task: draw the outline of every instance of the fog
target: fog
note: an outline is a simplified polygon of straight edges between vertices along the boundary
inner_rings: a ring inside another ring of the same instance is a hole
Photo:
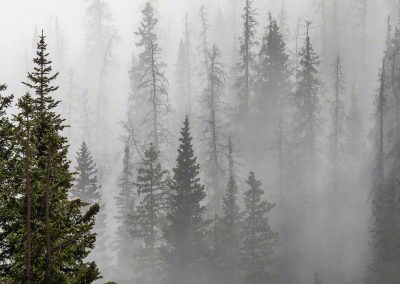
[[[95,163],[100,195],[100,212],[104,219],[103,227],[95,226],[98,241],[87,259],[95,261],[103,278],[95,283],[228,283],[234,281],[218,274],[219,266],[227,256],[227,249],[218,251],[218,219],[224,218],[227,182],[233,176],[237,185],[237,204],[241,213],[237,238],[234,247],[238,247],[238,262],[221,270],[237,283],[280,283],[285,284],[326,283],[396,283],[396,273],[380,269],[378,265],[398,267],[400,254],[386,259],[376,236],[379,226],[376,191],[395,183],[398,175],[396,126],[399,63],[390,54],[399,40],[400,4],[394,0],[152,0],[150,4],[158,21],[152,31],[156,38],[151,46],[154,69],[148,67],[149,54],[144,51],[150,45],[138,44],[143,39],[139,29],[147,4],[146,0],[0,0],[0,82],[8,85],[6,92],[20,98],[30,89],[22,83],[33,69],[37,43],[42,32],[46,36],[47,50],[54,69],[59,75],[54,84],[60,87],[52,96],[61,101],[56,110],[70,127],[62,130],[69,143],[70,170],[79,174],[77,158],[82,142],[86,143]],[[151,142],[155,147],[161,167],[167,171],[165,184],[176,184],[178,149],[185,115],[189,118],[194,152],[200,167],[200,183],[205,185],[201,218],[210,221],[204,234],[207,256],[198,261],[204,264],[191,270],[181,267],[168,277],[177,256],[171,256],[172,247],[169,211],[160,205],[160,220],[152,243],[151,270],[148,261],[148,243],[145,238],[135,234],[140,206],[148,193],[140,188],[139,171]],[[246,209],[250,177],[248,172],[254,172],[269,208],[261,222],[269,229],[252,262],[246,258],[246,224],[253,216]],[[278,37],[263,38],[275,20],[284,44],[282,57],[278,45],[273,43]],[[246,38],[245,3],[250,6],[255,22]],[[156,79],[146,79],[150,70],[155,71]],[[9,114],[18,113],[15,104],[10,107]],[[378,182],[380,171],[385,173],[385,181]],[[318,58],[307,48],[307,38]],[[397,199],[393,213],[400,213]],[[230,240],[230,236],[222,236],[222,242]],[[250,267],[264,267],[251,272]]]

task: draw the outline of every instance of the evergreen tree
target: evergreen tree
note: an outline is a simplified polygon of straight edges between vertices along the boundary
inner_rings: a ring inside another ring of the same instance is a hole
[[[250,172],[249,176],[246,182],[249,188],[245,193],[244,200],[245,207],[243,213],[241,244],[241,252],[242,266],[245,283],[255,284],[270,283],[274,278],[273,267],[276,260],[275,251],[279,241],[279,237],[277,233],[272,230],[268,222],[267,214],[275,206],[267,201],[262,201],[261,197],[264,193],[261,187],[261,182],[256,179],[254,173]]]
[[[34,71],[28,74],[29,83],[24,83],[35,92],[35,96],[26,95],[19,100],[18,105],[20,112],[14,116],[16,133],[15,138],[16,143],[13,192],[8,200],[8,208],[13,208],[13,218],[8,221],[7,228],[3,232],[4,242],[7,246],[5,252],[9,253],[7,278],[13,283],[91,283],[100,277],[95,263],[84,261],[94,245],[96,237],[92,231],[94,226],[94,218],[99,209],[98,203],[91,206],[83,214],[81,209],[88,204],[80,200],[68,200],[68,192],[72,186],[73,175],[69,170],[69,162],[67,158],[68,145],[66,139],[60,135],[64,128],[63,120],[54,112],[59,102],[52,97],[52,93],[58,89],[51,84],[58,74],[53,74],[51,66],[46,49],[45,37],[42,32],[37,48],[37,56],[34,60]]]
[[[240,274],[240,247],[238,246],[240,239],[240,224],[241,218],[238,197],[238,190],[234,168],[233,146],[231,140],[229,138],[228,151],[229,171],[228,180],[223,201],[223,215],[218,225],[220,226],[220,235],[219,233],[221,248],[220,254],[221,262],[221,268],[219,272],[222,276],[222,280],[221,283],[241,283]]]
[[[118,180],[118,186],[119,190],[115,198],[117,210],[116,219],[118,222],[116,246],[118,270],[116,276],[119,281],[131,281],[131,275],[126,272],[132,271],[133,253],[133,240],[129,232],[128,217],[132,212],[134,207],[134,173],[133,175],[134,166],[132,160],[131,150],[128,144],[126,142],[124,149],[124,153],[121,173]],[[124,275],[129,279],[123,279]]]
[[[81,199],[81,200],[90,204],[96,203],[100,203],[101,196],[100,192],[101,186],[98,185],[96,164],[94,163],[90,152],[85,142],[83,142],[80,147],[79,151],[77,153],[77,165],[76,169],[77,175],[75,186],[71,192],[72,197]]]
[[[397,225],[399,222],[400,205],[398,199],[399,190],[398,167],[398,162],[392,163],[384,150],[389,146],[387,127],[388,123],[394,123],[387,114],[388,92],[388,83],[385,74],[386,63],[384,58],[380,75],[380,84],[379,91],[376,98],[376,155],[374,163],[373,182],[372,221],[370,231],[372,254],[373,259],[371,261],[369,273],[370,283],[395,283],[400,281],[400,272],[395,268],[399,265],[400,253],[398,244],[398,240],[400,236],[400,231]],[[394,152],[394,153],[398,158],[398,152]]]
[[[239,73],[239,77],[236,84],[236,87],[238,91],[239,105],[239,117],[247,119],[247,116],[250,109],[250,101],[253,95],[254,89],[254,78],[256,57],[255,55],[254,48],[257,44],[256,37],[256,29],[257,23],[255,10],[252,6],[252,0],[245,0],[244,11],[242,16],[243,22],[243,30],[240,39],[240,54],[241,58],[238,65]]]
[[[71,191],[72,198],[78,198],[90,205],[96,204],[96,203],[100,205],[100,210],[96,217],[95,227],[94,228],[97,235],[96,242],[92,258],[99,260],[99,264],[105,269],[106,263],[102,262],[106,257],[107,242],[106,227],[106,209],[101,193],[101,187],[98,183],[97,178],[97,169],[90,152],[85,142],[83,142],[77,154],[77,164],[76,171],[77,175],[76,182]]]
[[[305,44],[299,54],[301,58],[300,61],[300,69],[297,74],[297,84],[294,96],[294,105],[295,109],[294,118],[294,140],[297,156],[297,162],[304,170],[305,177],[316,173],[315,168],[316,164],[317,136],[321,129],[321,123],[319,97],[321,90],[321,83],[318,77],[318,71],[319,59],[317,53],[314,51],[308,31],[310,23],[307,23],[307,31]]]
[[[181,284],[188,283],[204,283],[204,261],[207,250],[205,242],[205,234],[207,223],[203,218],[205,208],[201,203],[205,197],[204,186],[200,184],[199,173],[200,168],[197,163],[197,159],[194,154],[190,132],[189,120],[187,116],[181,131],[180,145],[178,149],[177,165],[173,170],[174,175],[171,183],[170,190],[171,191],[169,212],[167,214],[167,225],[164,231],[164,237],[166,241],[166,246],[162,251],[167,271],[167,283]]]
[[[203,101],[207,113],[204,120],[204,131],[207,150],[205,151],[206,161],[206,166],[207,170],[206,174],[209,178],[210,188],[212,189],[213,195],[211,198],[213,207],[217,213],[221,213],[222,199],[223,193],[221,190],[221,177],[223,173],[222,164],[222,150],[223,146],[221,142],[223,136],[222,129],[222,102],[221,97],[224,86],[224,72],[222,64],[219,60],[220,52],[218,48],[214,45],[212,49],[209,53],[209,70],[207,71],[209,78],[210,85],[204,92],[204,97]]]
[[[331,112],[333,125],[332,126],[332,130],[330,138],[332,142],[331,147],[333,175],[333,187],[334,193],[335,195],[338,188],[338,186],[340,161],[342,160],[343,140],[344,131],[345,113],[345,109],[343,100],[344,84],[344,75],[343,75],[341,59],[340,55],[338,54],[333,65],[333,76],[334,82],[333,86],[334,92],[334,99],[331,104]],[[333,203],[337,203],[334,200]]]
[[[140,202],[136,207],[133,213],[129,215],[127,223],[131,226],[130,230],[133,238],[141,242],[141,248],[135,252],[136,262],[139,266],[137,279],[142,283],[160,283],[162,272],[161,263],[161,258],[159,254],[159,249],[162,242],[162,227],[165,222],[165,216],[167,201],[167,190],[168,186],[167,171],[162,169],[159,160],[159,154],[152,143],[150,144],[144,155],[144,159],[139,167],[135,184],[138,194],[141,198]]]
[[[281,111],[284,111],[288,104],[287,100],[290,90],[290,80],[289,59],[286,50],[286,45],[284,41],[283,36],[276,20],[273,19],[271,13],[269,13],[269,23],[265,30],[265,33],[263,37],[260,51],[258,55],[258,61],[256,83],[255,112],[255,121],[257,129],[257,138],[251,139],[257,143],[252,149],[256,149],[257,153],[262,152],[266,145],[270,141],[266,141],[267,137],[271,137],[276,126],[276,121],[279,116]]]
[[[7,237],[12,229],[10,225],[15,217],[13,205],[9,200],[15,196],[13,184],[14,168],[15,162],[14,155],[13,138],[15,130],[13,126],[12,122],[6,113],[12,102],[13,97],[4,95],[3,93],[6,89],[6,85],[2,84],[0,87],[0,164],[0,276],[8,277],[11,266],[10,267],[10,258],[13,252]],[[31,271],[31,254],[27,252],[26,271]],[[29,200],[27,200],[27,215],[29,208]],[[30,274],[27,274],[26,280],[28,281]],[[30,247],[28,241],[27,243],[27,248]],[[31,111],[27,113],[31,116]]]
[[[140,38],[136,45],[143,49],[139,55],[138,70],[141,80],[137,84],[140,88],[141,95],[146,97],[150,103],[150,106],[147,106],[148,113],[142,119],[142,123],[144,123],[149,127],[145,130],[152,132],[144,138],[146,139],[150,138],[156,149],[159,149],[160,145],[166,138],[165,120],[168,109],[168,95],[167,88],[168,82],[163,71],[165,65],[160,59],[161,51],[155,31],[158,21],[154,14],[154,10],[150,2],[147,2],[142,12],[143,17],[136,34]],[[151,122],[151,125],[147,125],[145,122]]]

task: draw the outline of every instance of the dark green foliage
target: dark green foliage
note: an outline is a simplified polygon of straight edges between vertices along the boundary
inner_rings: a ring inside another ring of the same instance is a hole
[[[207,251],[205,240],[205,235],[207,222],[202,218],[206,208],[201,204],[205,197],[204,185],[201,185],[198,175],[200,168],[194,155],[188,117],[186,117],[184,124],[181,130],[181,135],[176,167],[173,170],[174,175],[170,189],[171,193],[170,200],[170,207],[167,216],[167,225],[164,231],[164,235],[166,242],[166,246],[163,250],[163,254],[165,261],[168,283],[180,284],[189,283],[204,283],[204,257]]]
[[[0,275],[2,276],[6,275],[10,267],[8,261],[11,252],[6,238],[9,227],[9,220],[13,218],[12,209],[9,200],[13,182],[12,178],[13,174],[13,142],[12,144],[13,126],[6,113],[12,102],[12,96],[6,96],[2,93],[0,93]],[[6,91],[6,85],[0,85],[0,92]]]
[[[249,188],[245,193],[244,200],[245,207],[243,213],[241,240],[241,255],[243,274],[246,283],[255,284],[270,283],[274,278],[273,269],[276,259],[275,251],[279,241],[279,237],[277,233],[273,231],[269,225],[267,215],[274,205],[266,201],[261,200],[261,197],[264,193],[261,187],[261,182],[255,178],[254,172],[250,172],[249,176],[246,182]]]
[[[73,175],[69,170],[69,162],[67,158],[68,145],[66,139],[60,135],[65,127],[61,118],[55,111],[58,102],[51,95],[58,88],[52,85],[52,81],[57,78],[57,73],[53,74],[46,50],[45,38],[42,32],[37,48],[37,56],[34,60],[34,71],[28,74],[29,83],[24,83],[36,93],[33,97],[28,94],[20,99],[17,105],[20,111],[14,118],[15,124],[15,140],[16,149],[14,153],[15,165],[12,173],[13,179],[13,188],[6,202],[7,208],[12,208],[13,218],[8,220],[6,229],[2,233],[8,254],[9,270],[6,276],[14,283],[29,282],[36,283],[90,283],[100,277],[95,263],[83,261],[95,244],[95,235],[92,231],[94,224],[94,219],[100,207],[96,204],[92,205],[82,214],[82,209],[89,204],[79,200],[68,200],[68,193],[72,185]],[[32,267],[27,271],[29,258]],[[30,247],[33,253],[27,253]],[[32,210],[26,212],[27,207]],[[27,245],[28,240],[32,246]]]
[[[127,223],[130,225],[130,230],[133,238],[141,244],[140,248],[135,253],[136,263],[139,267],[136,277],[141,283],[160,283],[162,273],[161,264],[161,258],[159,254],[159,249],[162,242],[162,228],[165,221],[165,217],[167,201],[168,177],[168,172],[162,169],[159,160],[159,154],[152,143],[151,143],[144,153],[144,159],[139,167],[135,185],[141,201],[136,207],[133,213],[129,215]]]

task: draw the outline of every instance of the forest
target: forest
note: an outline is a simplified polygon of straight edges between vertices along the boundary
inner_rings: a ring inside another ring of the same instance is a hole
[[[121,284],[400,284],[400,0],[19,0],[1,0],[0,5],[0,161],[0,284],[83,284],[88,283]]]

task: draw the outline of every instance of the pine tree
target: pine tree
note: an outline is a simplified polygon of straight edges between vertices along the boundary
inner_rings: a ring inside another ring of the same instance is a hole
[[[170,200],[170,208],[167,214],[167,225],[164,231],[164,236],[166,243],[166,247],[162,251],[167,271],[167,283],[181,284],[188,283],[204,283],[204,258],[207,251],[206,245],[204,240],[207,223],[203,218],[205,208],[201,203],[205,197],[205,190],[198,177],[200,168],[194,155],[188,117],[187,116],[181,131],[180,145],[178,151],[177,165],[173,170],[174,175],[170,189],[171,193]]]
[[[400,252],[398,245],[398,240],[400,236],[400,231],[397,225],[399,221],[398,214],[400,210],[398,199],[398,193],[400,189],[398,177],[398,163],[389,163],[385,150],[389,144],[387,138],[388,133],[386,127],[390,121],[387,115],[388,90],[387,79],[385,75],[386,62],[384,58],[380,75],[380,85],[376,100],[376,155],[374,163],[373,182],[372,221],[370,231],[372,254],[373,259],[371,261],[369,273],[369,278],[371,283],[395,283],[400,281],[400,274],[397,269]]]
[[[247,119],[247,116],[250,110],[250,101],[253,95],[254,89],[254,77],[256,57],[255,55],[254,48],[257,44],[256,37],[256,29],[257,23],[255,10],[252,6],[252,0],[245,0],[244,12],[242,16],[243,22],[243,30],[240,39],[240,54],[241,58],[238,67],[240,74],[236,86],[238,90],[239,106],[239,117]]]
[[[96,141],[107,139],[107,135],[102,134],[107,133],[106,126],[106,122],[104,115],[106,111],[107,101],[106,95],[105,80],[106,72],[110,65],[110,57],[112,53],[112,46],[116,39],[116,31],[112,24],[112,17],[107,2],[102,0],[88,0],[89,4],[86,10],[85,20],[86,34],[86,51],[88,55],[86,58],[88,60],[87,65],[91,87],[96,95],[95,120],[96,130]],[[100,136],[104,137],[101,140]],[[95,150],[98,152],[99,148]]]
[[[101,196],[100,192],[101,186],[98,185],[96,164],[94,162],[88,147],[83,141],[77,154],[77,165],[76,169],[77,175],[75,186],[71,192],[72,197],[81,199],[81,200],[90,204],[96,203],[100,203]]]
[[[160,283],[162,274],[161,259],[159,251],[162,241],[162,228],[165,221],[165,215],[167,203],[167,193],[168,184],[167,171],[162,169],[159,159],[159,154],[152,143],[151,143],[144,153],[144,159],[139,167],[135,184],[138,194],[141,198],[140,202],[136,207],[133,213],[129,215],[127,223],[130,225],[130,230],[133,238],[141,242],[141,248],[135,252],[136,262],[139,266],[137,280],[141,283]]]
[[[209,51],[209,68],[208,73],[210,85],[204,92],[204,97],[203,102],[207,113],[204,120],[204,128],[205,140],[207,144],[206,155],[206,166],[207,170],[206,175],[210,178],[209,182],[214,196],[212,197],[213,207],[217,213],[221,213],[222,200],[221,181],[221,177],[223,173],[222,164],[222,150],[223,146],[221,142],[223,136],[222,129],[222,102],[221,97],[224,86],[224,72],[222,63],[220,61],[220,50],[214,45],[211,51]]]
[[[258,143],[254,148],[262,152],[268,142],[265,137],[271,137],[276,126],[275,120],[279,117],[281,111],[287,108],[289,92],[290,92],[290,81],[289,60],[286,50],[286,45],[284,41],[283,36],[276,20],[273,19],[271,13],[269,13],[269,23],[265,30],[265,33],[263,37],[260,51],[258,55],[258,62],[256,82],[255,113],[255,121],[258,129],[257,134],[257,138],[252,139]]]
[[[160,143],[166,139],[166,132],[165,125],[166,113],[168,110],[168,94],[167,90],[168,82],[163,71],[165,65],[160,59],[161,50],[158,44],[157,34],[154,31],[158,22],[157,18],[155,17],[153,7],[148,1],[142,11],[143,18],[136,33],[140,40],[135,44],[143,50],[139,55],[138,70],[141,75],[141,80],[137,83],[140,88],[141,95],[145,96],[151,104],[147,108],[149,114],[142,118],[142,123],[151,122],[147,129],[151,131],[145,139],[150,138],[157,150],[160,148]]]
[[[85,142],[82,142],[81,146],[77,154],[77,164],[76,171],[77,175],[76,182],[71,191],[72,198],[78,198],[90,205],[99,204],[100,208],[99,212],[96,217],[95,228],[94,228],[97,235],[95,247],[91,258],[98,259],[104,270],[105,263],[101,262],[106,258],[107,241],[106,224],[106,214],[105,205],[101,193],[101,185],[98,184],[97,177],[97,169],[90,152]]]
[[[119,190],[115,198],[117,210],[116,220],[118,221],[116,248],[117,256],[118,272],[116,275],[117,279],[123,281],[130,281],[130,276],[125,272],[132,271],[133,253],[133,240],[129,232],[128,217],[132,212],[134,207],[134,176],[133,172],[134,168],[132,157],[131,150],[128,144],[125,144],[124,148],[124,152],[122,170],[118,180],[118,186]],[[129,279],[122,279],[126,274]]]
[[[244,200],[245,207],[243,213],[241,244],[241,252],[242,266],[245,283],[255,284],[268,283],[274,280],[273,266],[276,261],[275,251],[279,241],[279,237],[277,233],[272,230],[268,222],[267,215],[274,206],[274,204],[261,200],[261,197],[264,193],[261,187],[261,182],[256,179],[254,173],[250,172],[249,176],[246,182],[249,188],[245,193]]]
[[[68,200],[68,192],[72,186],[73,175],[69,170],[69,162],[67,158],[68,145],[66,139],[60,135],[64,128],[63,120],[54,112],[59,102],[53,99],[52,93],[58,89],[52,84],[57,75],[53,73],[46,49],[45,37],[42,32],[37,48],[37,56],[34,60],[34,71],[28,74],[29,83],[24,83],[35,92],[35,96],[26,95],[19,100],[18,105],[20,112],[14,116],[16,136],[15,166],[13,171],[14,181],[13,190],[9,200],[8,208],[13,208],[14,215],[3,232],[4,241],[7,245],[9,271],[7,275],[11,283],[90,283],[100,277],[95,263],[84,261],[94,245],[96,237],[92,231],[94,226],[94,218],[99,209],[98,204],[94,204],[83,213],[81,209],[88,204],[80,200]]]
[[[338,54],[334,62],[333,67],[333,78],[334,82],[333,86],[334,92],[334,99],[331,104],[331,112],[333,125],[330,140],[332,141],[331,148],[331,152],[333,160],[332,162],[333,174],[333,189],[336,195],[338,187],[339,173],[340,161],[342,160],[343,140],[344,131],[345,113],[345,109],[343,100],[344,84],[344,75],[343,75],[341,59],[340,55]]]
[[[240,283],[240,249],[238,245],[240,240],[240,223],[241,219],[238,196],[238,190],[234,167],[233,147],[231,139],[229,139],[228,148],[229,173],[225,193],[223,200],[223,212],[222,217],[219,223],[220,229],[221,231],[219,237],[222,239],[218,242],[221,244],[221,250],[220,254],[221,260],[221,268],[219,272],[222,276],[222,283]]]
[[[321,83],[318,77],[318,71],[319,59],[317,53],[314,51],[309,34],[309,21],[307,24],[307,32],[304,46],[300,52],[300,69],[297,74],[297,84],[293,102],[295,107],[294,120],[294,138],[297,150],[297,154],[303,157],[297,157],[297,161],[305,171],[305,175],[315,174],[317,142],[317,136],[321,129],[321,123],[319,97],[321,90]],[[299,159],[303,160],[301,163]]]
[[[0,277],[8,277],[11,266],[10,268],[10,258],[13,252],[11,247],[7,238],[8,233],[13,229],[9,227],[10,223],[15,216],[14,212],[15,210],[9,200],[15,196],[13,184],[14,184],[13,177],[15,161],[13,153],[15,151],[12,143],[15,131],[11,120],[6,113],[12,102],[14,96],[7,96],[2,93],[6,90],[7,86],[3,83],[0,87],[0,168]],[[26,271],[31,271],[31,254],[27,252]],[[29,201],[27,198],[27,215],[29,208]],[[27,283],[31,283],[28,276],[31,274],[27,274]],[[27,236],[29,233],[30,229],[27,229]],[[29,248],[29,242],[27,242],[27,248]]]

